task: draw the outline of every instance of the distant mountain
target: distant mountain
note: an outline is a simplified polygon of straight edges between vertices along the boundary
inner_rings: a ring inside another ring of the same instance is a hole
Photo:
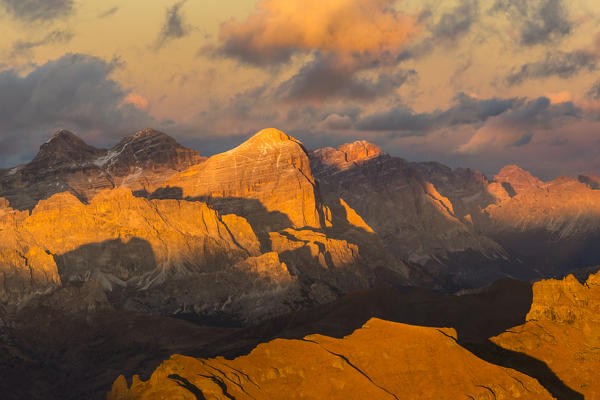
[[[205,158],[200,156],[198,152],[183,147],[166,134],[150,129],[146,129],[124,138],[110,150],[98,149],[87,144],[81,139],[69,131],[60,130],[41,146],[37,155],[31,162],[5,171],[0,171],[0,197],[6,198],[14,209],[32,209],[38,201],[46,199],[57,193],[70,192],[83,201],[88,201],[101,190],[119,187],[126,187],[136,190],[152,191],[161,186],[166,178],[176,172],[203,161]]]
[[[307,151],[300,141],[275,129],[265,129],[230,151],[205,158],[165,134],[149,129],[127,136],[109,150],[93,148],[68,131],[58,131],[28,164],[0,171],[0,338],[0,362],[9,368],[16,359],[22,364],[0,386],[29,372],[45,377],[50,360],[77,359],[87,340],[94,344],[93,359],[104,360],[88,372],[95,376],[100,365],[114,365],[109,356],[133,341],[141,346],[158,346],[147,361],[127,352],[127,369],[113,369],[98,376],[94,393],[107,393],[106,383],[142,364],[147,373],[175,349],[169,340],[138,333],[124,321],[129,317],[145,328],[159,320],[184,332],[175,336],[186,342],[197,333],[205,345],[230,354],[270,338],[324,327],[333,331],[340,327],[347,334],[373,316],[429,326],[455,326],[458,339],[451,330],[415,329],[374,321],[357,334],[378,353],[389,344],[381,337],[428,338],[409,354],[399,353],[389,360],[404,365],[427,349],[448,350],[461,367],[488,370],[491,381],[478,374],[479,385],[459,386],[475,397],[493,387],[493,393],[548,394],[522,376],[509,387],[505,370],[497,368],[515,360],[489,342],[471,345],[466,338],[486,339],[502,328],[526,323],[524,315],[505,315],[502,310],[519,310],[530,291],[529,283],[511,283],[565,275],[571,271],[600,264],[600,193],[595,176],[561,177],[546,183],[516,166],[506,166],[492,180],[475,170],[463,168],[452,169],[437,162],[413,163],[387,154],[371,143],[364,141]],[[112,396],[153,393],[155,381],[183,396],[182,388],[194,384],[189,375],[169,378],[177,368],[205,375],[197,390],[223,396],[223,383],[231,392],[249,390],[239,382],[234,388],[217,379],[238,376],[206,374],[197,360],[177,358],[150,383],[117,381]],[[353,372],[354,339],[338,342],[320,337],[315,345],[299,340],[274,348],[285,353],[288,344],[301,352],[314,352],[324,364],[333,362],[342,367],[340,379],[357,381],[353,391],[368,390],[383,394]],[[535,362],[517,357],[525,375],[535,376],[552,395],[569,390]],[[169,316],[234,331],[233,335],[206,340],[206,334]],[[542,318],[568,320],[562,305],[544,309]],[[55,323],[60,320],[79,341],[74,349]],[[60,399],[69,381],[42,386]],[[563,292],[579,294],[567,301],[575,305],[589,293],[575,286]],[[372,379],[389,379],[385,371],[376,369]],[[264,354],[255,359],[270,365],[277,361]],[[254,379],[271,371],[258,369],[247,375]],[[110,342],[104,340],[103,326],[112,327]],[[316,370],[307,375],[318,380],[326,370]],[[419,379],[419,365],[405,373]],[[360,368],[381,360],[364,358]],[[276,386],[285,366],[277,364]],[[438,379],[455,379],[447,370]],[[323,349],[323,342],[341,347]],[[128,331],[126,340],[114,332]],[[472,315],[485,315],[471,324]],[[372,337],[369,325],[380,330]],[[529,374],[529,366],[542,375]],[[75,399],[86,389],[79,386]],[[544,302],[556,300],[550,293]]]

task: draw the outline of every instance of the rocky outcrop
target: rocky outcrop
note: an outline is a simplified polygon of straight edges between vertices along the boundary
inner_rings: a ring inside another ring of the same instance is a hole
[[[479,215],[482,209],[495,202],[498,197],[503,195],[494,192],[494,188],[490,190],[490,182],[481,172],[467,168],[462,168],[452,169],[442,164],[435,162],[421,162],[409,164],[418,171],[426,181],[431,183],[440,193],[450,201],[453,206],[454,214],[459,218],[471,221]]]
[[[511,197],[515,195],[523,193],[533,189],[539,188],[543,183],[542,181],[530,173],[515,165],[509,165],[504,167],[494,176],[493,181],[501,184],[507,191]]]
[[[578,180],[583,183],[585,184],[592,189],[596,190],[600,190],[600,176],[599,176],[595,174],[583,174],[578,176]]]
[[[425,180],[418,170],[404,160],[387,155],[373,145],[358,142],[336,148],[317,149],[311,153],[311,165],[320,185],[321,190],[331,209],[335,209],[335,204],[341,201],[349,206],[381,239],[386,249],[396,257],[423,265],[431,260],[443,259],[451,253],[472,250],[490,257],[494,257],[502,253],[502,248],[491,240],[477,234],[468,223],[457,217],[453,203],[446,197],[442,195],[432,183]]]
[[[290,227],[297,228],[307,227],[319,229],[323,227],[322,209],[306,151],[299,141],[275,129],[265,129],[252,137],[241,145],[227,152],[213,156],[203,163],[189,168],[167,180],[166,184],[171,187],[180,188],[184,198],[200,198],[217,208],[253,219],[256,223],[254,228],[264,232],[276,231]]]
[[[0,266],[3,270],[2,301],[10,303],[18,303],[45,288],[58,286],[62,282],[83,282],[93,278],[102,283],[106,290],[127,290],[129,294],[124,300],[129,308],[149,307],[155,312],[193,311],[195,306],[202,304],[208,309],[221,309],[227,302],[243,319],[262,314],[252,308],[259,303],[246,301],[244,297],[259,297],[270,289],[284,296],[284,289],[294,285],[294,280],[279,261],[277,254],[261,255],[258,239],[244,218],[233,215],[222,215],[203,203],[174,200],[150,200],[134,197],[127,188],[103,191],[85,205],[69,193],[58,194],[39,203],[31,213],[19,212],[6,215],[0,219]],[[272,276],[264,272],[271,269]]]
[[[487,233],[492,234],[500,232],[528,232],[543,231],[552,233],[555,238],[562,239],[578,235],[592,233],[598,231],[600,219],[600,192],[591,189],[585,184],[574,178],[562,177],[549,182],[530,187],[525,191],[521,186],[520,192],[510,199],[489,206],[484,210],[485,216],[489,219],[488,223],[480,228]]]
[[[103,189],[118,187],[127,187],[133,190],[144,190],[150,192],[161,186],[166,179],[174,173],[205,160],[196,151],[185,148],[167,135],[150,129],[145,129],[125,138],[111,149],[99,149],[89,145],[71,132],[63,130],[58,131],[41,147],[39,152],[31,162],[11,169],[0,175],[0,195],[6,198],[14,209],[31,209],[41,200],[46,199],[56,193],[69,192],[83,201],[89,200]]]
[[[478,358],[457,344],[455,330],[446,328],[425,328],[371,319],[362,328],[341,340],[319,335],[308,336],[301,340],[277,340],[260,345],[248,355],[230,361],[223,358],[199,359],[175,355],[161,365],[146,382],[134,376],[130,387],[123,375],[116,380],[108,396],[110,400],[167,398],[202,398],[271,399],[280,397],[283,392],[290,399],[311,398],[345,399],[354,398],[387,399],[413,398],[428,399],[451,398],[503,398],[548,399],[552,398],[537,381],[516,371],[492,365]]]
[[[569,276],[562,280],[546,280],[535,283],[533,287],[533,302],[525,324],[511,329],[491,340],[503,348],[526,354],[547,364],[560,380],[587,399],[600,399],[600,384],[597,378],[600,365],[600,274],[591,275],[583,285],[574,276]]]

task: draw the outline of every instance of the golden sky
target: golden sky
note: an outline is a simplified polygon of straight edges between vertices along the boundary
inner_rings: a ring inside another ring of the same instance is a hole
[[[332,145],[363,138],[375,142],[391,153],[412,160],[438,160],[454,166],[471,166],[489,173],[509,162],[516,162],[545,176],[600,170],[600,157],[591,148],[598,145],[600,82],[598,74],[600,51],[600,3],[592,0],[455,0],[442,2],[417,0],[168,0],[0,0],[0,168],[27,160],[50,133],[64,126],[96,145],[109,146],[121,136],[151,125],[208,154],[224,150],[263,127],[274,126],[298,137],[310,147]]]

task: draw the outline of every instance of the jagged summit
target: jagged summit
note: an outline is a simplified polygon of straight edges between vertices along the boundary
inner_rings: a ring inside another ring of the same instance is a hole
[[[501,169],[497,175],[492,179],[496,182],[502,184],[511,196],[539,187],[544,184],[540,179],[534,176],[529,172],[516,165],[507,165]]]
[[[345,153],[347,161],[352,162],[360,161],[369,159],[385,154],[378,146],[365,140],[359,140],[354,142],[341,145],[337,149]]]
[[[250,210],[256,211],[262,207],[267,211],[262,221],[271,227],[321,227],[320,211],[313,177],[310,166],[308,155],[301,142],[276,129],[270,128],[262,130],[234,149],[211,157],[202,164],[195,165],[180,173],[173,176],[166,182],[168,186],[182,188],[185,196],[190,197],[235,198],[253,199],[258,201],[240,201],[235,211],[244,215]]]
[[[146,169],[168,168],[176,170],[181,170],[205,160],[197,151],[183,147],[172,137],[162,132],[148,128],[125,137],[109,150],[106,155],[98,159],[96,164],[108,168],[110,173],[120,176],[133,173],[139,168]]]
[[[354,142],[341,145],[337,148],[329,147],[324,147],[311,151],[311,160],[313,164],[314,173],[319,173],[326,170],[335,170],[340,171],[345,170],[359,163],[363,163],[381,156],[388,156],[379,147],[365,140],[359,140]]]
[[[99,156],[105,151],[94,147],[88,144],[76,135],[69,131],[65,130],[59,130],[46,142],[40,148],[40,150],[36,156],[26,167],[26,171],[34,171],[45,172],[50,169],[70,167],[87,162]]]

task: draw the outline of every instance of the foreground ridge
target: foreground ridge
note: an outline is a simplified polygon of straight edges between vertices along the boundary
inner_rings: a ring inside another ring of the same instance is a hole
[[[361,398],[384,399],[414,398],[427,399],[452,398],[483,398],[491,393],[498,398],[546,399],[553,398],[535,380],[516,371],[495,366],[479,359],[457,344],[455,330],[446,328],[426,328],[371,319],[360,329],[341,340],[319,335],[312,335],[300,340],[276,340],[259,346],[248,355],[232,360],[220,358],[202,360],[181,356],[173,356],[159,367],[145,383],[135,376],[129,388],[123,375],[118,378],[108,396],[108,400],[167,398],[271,399],[283,396],[292,399],[310,398],[347,399]]]

